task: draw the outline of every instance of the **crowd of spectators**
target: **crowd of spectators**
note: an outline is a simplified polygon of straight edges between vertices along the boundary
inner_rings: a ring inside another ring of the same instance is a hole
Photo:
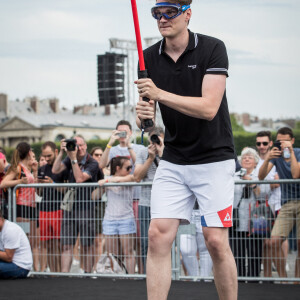
[[[79,267],[82,272],[89,273],[95,272],[100,257],[106,253],[112,254],[125,265],[129,274],[146,272],[146,263],[151,204],[151,186],[128,186],[119,183],[152,181],[164,150],[164,132],[162,128],[155,128],[149,132],[149,147],[132,143],[132,128],[129,122],[121,120],[116,126],[104,150],[97,146],[88,153],[86,143],[83,137],[75,136],[70,140],[62,140],[58,150],[55,143],[48,141],[43,144],[38,162],[29,144],[25,142],[19,143],[14,151],[11,162],[7,162],[5,150],[0,147],[0,277],[26,277],[31,267],[33,271],[70,272],[79,255]],[[288,236],[295,225],[296,227],[298,251],[295,266],[295,276],[300,278],[300,185],[295,183],[279,184],[258,184],[257,180],[296,179],[300,177],[300,149],[293,147],[294,141],[293,131],[288,128],[281,128],[277,133],[274,145],[269,131],[257,132],[255,145],[244,148],[238,157],[235,178],[239,183],[235,185],[233,215],[227,217],[233,219],[233,226],[229,231],[230,244],[236,261],[239,277],[260,277],[262,270],[265,277],[272,277],[272,269],[276,269],[280,277],[287,277],[286,260],[288,252]],[[212,261],[205,245],[201,223],[201,212],[196,204],[191,218],[195,231],[182,233],[180,237],[180,249],[185,275],[207,277],[212,275]],[[19,226],[8,221],[8,190],[20,184],[39,184],[36,188],[23,186],[16,190],[16,219]],[[268,220],[264,224],[257,225],[258,214]],[[17,233],[13,240],[10,236],[12,231]],[[75,183],[86,183],[79,187]],[[108,182],[114,185],[105,186]],[[29,256],[28,247],[31,251]]]

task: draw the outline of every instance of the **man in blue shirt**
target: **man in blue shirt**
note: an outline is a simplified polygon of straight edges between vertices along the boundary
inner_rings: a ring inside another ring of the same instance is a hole
[[[282,252],[281,245],[288,236],[293,227],[296,222],[297,229],[298,254],[296,260],[295,277],[300,277],[300,222],[295,221],[300,219],[300,185],[296,183],[281,184],[282,207],[273,227],[271,235],[271,239],[272,255],[275,260],[275,264],[280,277],[287,277],[285,266],[285,260]],[[264,162],[259,171],[259,179],[262,180],[266,177],[273,167],[275,165],[280,179],[296,179],[300,177],[300,148],[292,148],[295,140],[292,130],[286,127],[283,127],[277,131],[277,140],[274,144],[274,146],[268,154]]]

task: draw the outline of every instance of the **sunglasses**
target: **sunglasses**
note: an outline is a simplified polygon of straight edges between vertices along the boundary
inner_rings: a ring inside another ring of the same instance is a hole
[[[179,16],[180,15],[189,8],[190,8],[190,5],[186,5],[180,6],[180,4],[176,4],[167,2],[159,2],[161,3],[157,3],[151,10],[152,16],[157,20],[161,20],[162,17],[165,17],[167,19],[173,19]],[[160,8],[164,8],[168,9],[164,12],[161,12]]]
[[[125,170],[130,171],[131,170],[133,166],[131,165],[125,168],[127,169]]]
[[[92,156],[101,157],[102,155],[103,154],[98,154],[96,153]]]
[[[268,142],[256,142],[257,147],[258,146],[261,146],[261,144],[264,146],[266,146],[270,143]]]

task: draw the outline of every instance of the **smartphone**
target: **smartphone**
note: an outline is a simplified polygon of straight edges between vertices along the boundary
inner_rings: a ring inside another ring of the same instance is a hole
[[[281,142],[278,140],[277,139],[274,143],[274,147],[279,148],[277,149],[281,150]]]
[[[41,180],[45,179],[45,175],[43,173],[37,176],[38,179],[43,179]]]
[[[127,132],[126,131],[122,131],[118,133],[118,136],[121,138],[125,138],[127,136]]]

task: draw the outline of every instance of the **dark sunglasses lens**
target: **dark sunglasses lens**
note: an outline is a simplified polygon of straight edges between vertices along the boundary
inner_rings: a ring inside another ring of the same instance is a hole
[[[266,142],[257,142],[256,144],[257,146],[261,146],[261,144],[264,146],[266,146],[270,143]]]

